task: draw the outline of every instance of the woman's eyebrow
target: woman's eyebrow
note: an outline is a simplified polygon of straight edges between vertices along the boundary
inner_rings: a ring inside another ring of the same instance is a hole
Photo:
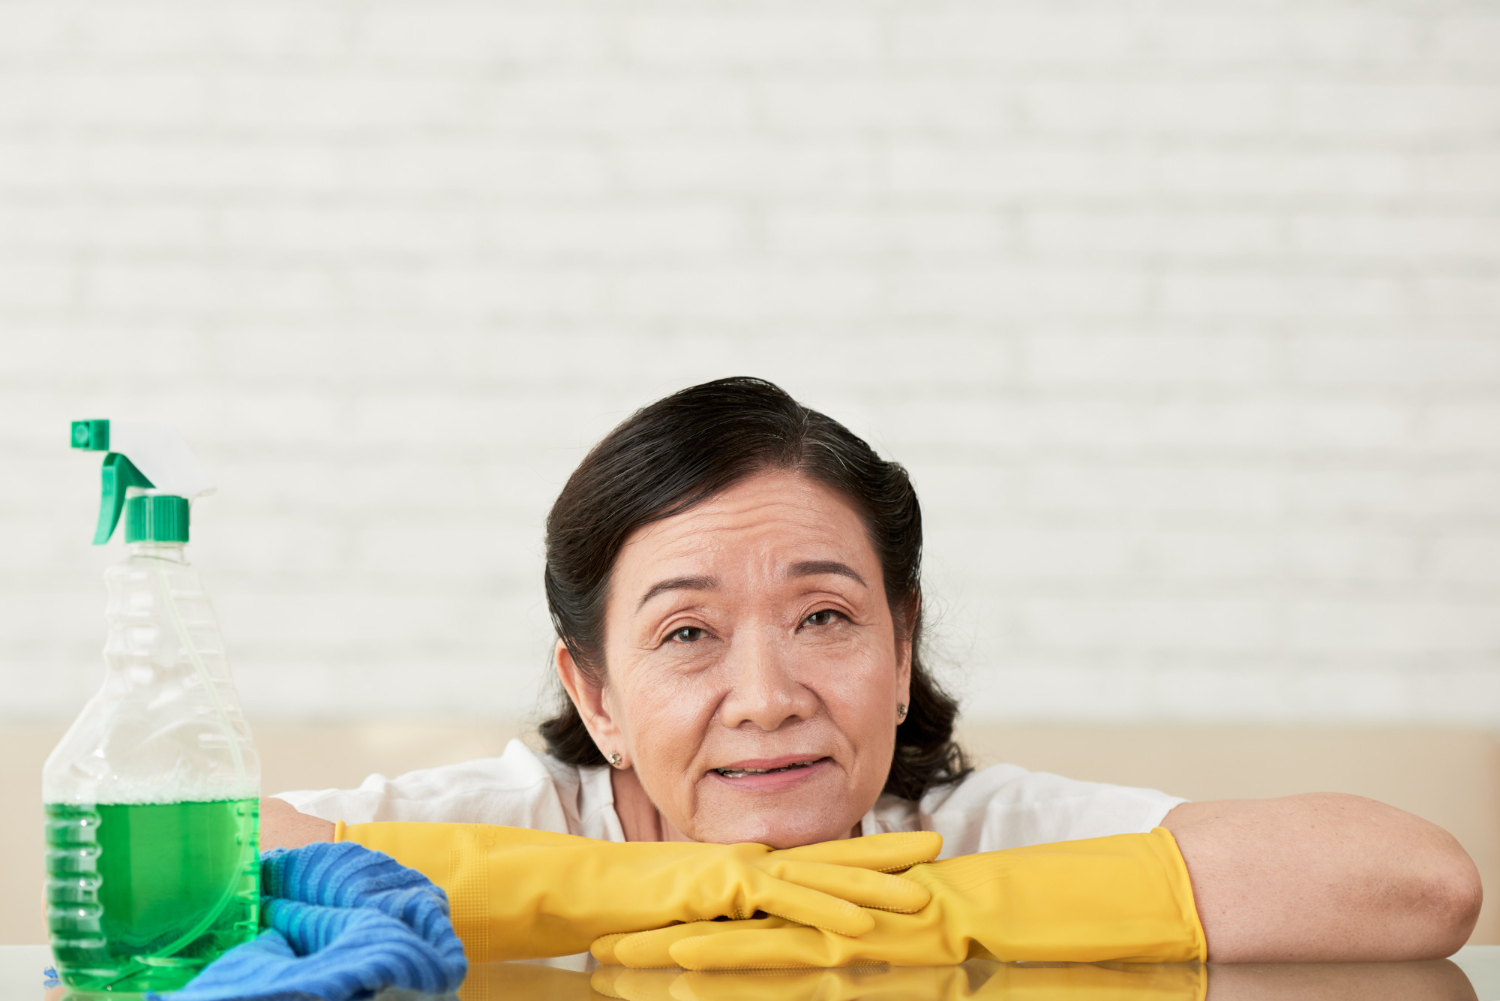
[[[828,574],[835,574],[851,578],[862,586],[868,587],[863,578],[852,568],[846,564],[836,561],[804,561],[793,564],[788,570],[786,576],[790,578]]]
[[[685,576],[661,581],[655,584],[646,591],[637,606],[637,612],[648,602],[657,595],[674,590],[682,589],[697,590],[714,590],[718,588],[720,583],[718,578],[710,576]]]

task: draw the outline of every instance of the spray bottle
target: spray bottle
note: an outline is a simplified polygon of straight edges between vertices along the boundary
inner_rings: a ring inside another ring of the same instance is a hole
[[[104,575],[108,591],[105,681],[47,760],[43,773],[47,850],[47,917],[56,966],[64,983],[83,990],[164,991],[179,988],[220,953],[255,936],[257,930],[259,761],[230,675],[214,612],[186,555],[191,500],[215,490],[202,467],[171,425],[82,420],[72,425],[72,447],[104,453],[101,509],[93,544],[109,542],[123,511],[127,556]]]

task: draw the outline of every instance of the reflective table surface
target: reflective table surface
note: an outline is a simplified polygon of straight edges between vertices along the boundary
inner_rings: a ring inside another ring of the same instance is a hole
[[[504,963],[475,966],[457,995],[458,1001],[626,999],[632,1001],[837,1001],[917,999],[955,1001],[1321,1001],[1500,1001],[1500,946],[1470,946],[1448,960],[1418,963],[1165,966],[1105,964],[1000,964],[975,960],[957,967],[878,968],[742,973],[694,973],[677,970],[632,971],[613,967],[593,968],[587,957],[542,963]],[[87,996],[43,984],[42,972],[51,959],[45,946],[0,946],[0,999],[84,1000]],[[426,1001],[430,996],[387,990],[378,1001]],[[130,999],[140,995],[108,994],[91,997]]]

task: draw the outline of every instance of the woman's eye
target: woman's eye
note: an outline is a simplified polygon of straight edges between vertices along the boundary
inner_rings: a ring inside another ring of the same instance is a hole
[[[672,641],[691,643],[701,639],[705,632],[702,628],[696,627],[682,627],[669,634],[668,639]]]
[[[828,625],[834,622],[836,618],[842,617],[841,614],[831,609],[825,609],[811,614],[804,620],[805,624],[816,626],[821,626]]]

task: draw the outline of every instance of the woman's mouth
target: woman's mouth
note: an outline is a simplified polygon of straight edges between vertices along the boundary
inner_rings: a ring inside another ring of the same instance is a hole
[[[769,791],[793,786],[821,771],[833,760],[825,756],[802,757],[784,756],[776,759],[762,759],[736,762],[727,766],[711,769],[710,774],[739,788]]]
[[[770,774],[808,767],[821,759],[810,759],[805,761],[801,761],[774,768],[759,769],[751,768],[727,768],[713,769],[719,774],[727,778],[740,778],[750,775]]]

